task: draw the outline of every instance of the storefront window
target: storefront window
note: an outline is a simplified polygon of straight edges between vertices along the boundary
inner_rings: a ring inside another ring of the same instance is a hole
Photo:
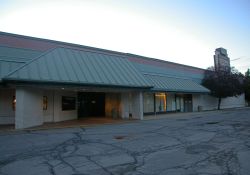
[[[179,94],[176,94],[176,111],[181,112],[185,111],[184,110],[184,106],[183,95]]]
[[[73,97],[62,96],[62,109],[63,111],[68,110],[75,110],[76,108],[76,99],[77,98]]]
[[[154,111],[154,93],[144,93],[144,97],[143,99],[144,103],[144,107],[143,110],[144,108],[144,113],[153,113]]]
[[[176,98],[176,111],[181,111],[181,99],[178,95]]]
[[[166,100],[167,96],[166,98],[166,93],[156,93],[155,96],[155,106],[156,112],[166,112],[167,110]]]

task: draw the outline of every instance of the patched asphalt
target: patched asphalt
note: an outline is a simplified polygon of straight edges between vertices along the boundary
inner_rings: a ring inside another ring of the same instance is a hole
[[[135,175],[148,174],[163,175],[167,174],[174,175],[211,175],[248,175],[250,171],[250,108],[244,108],[244,109],[230,110],[214,112],[196,113],[151,120],[137,121],[128,123],[98,126],[83,128],[70,128],[32,131],[4,132],[0,133],[0,174],[7,175],[66,175],[71,174],[78,175],[93,174],[114,175],[118,174],[129,175]]]

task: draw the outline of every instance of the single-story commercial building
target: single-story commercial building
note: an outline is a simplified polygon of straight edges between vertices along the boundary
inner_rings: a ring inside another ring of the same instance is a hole
[[[144,115],[174,112],[187,112],[196,111],[199,109],[208,110],[215,109],[217,105],[217,99],[209,95],[209,90],[201,85],[204,74],[204,69],[194,67],[142,56],[90,47],[74,44],[7,33],[0,32],[0,124],[15,124],[15,128],[25,128],[40,125],[46,122],[56,122],[81,118],[86,117],[102,117],[125,118],[143,119]],[[222,100],[222,108],[240,107],[245,105],[244,95],[237,97],[227,98]]]

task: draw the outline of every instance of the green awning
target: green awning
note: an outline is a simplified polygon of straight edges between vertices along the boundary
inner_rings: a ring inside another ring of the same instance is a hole
[[[133,64],[126,58],[118,55],[88,51],[81,50],[68,48],[63,48],[59,47],[47,52],[40,56],[32,60],[23,66],[11,73],[4,77],[3,80],[8,81],[36,82],[55,83],[78,84],[83,85],[106,86],[132,87],[135,88],[148,88],[153,87],[146,79],[141,72],[135,68]]]
[[[173,92],[192,93],[209,93],[210,91],[206,88],[199,84],[189,79],[186,79],[174,77],[170,77],[162,75],[148,74],[144,74],[144,77],[155,87],[151,90],[160,91]]]
[[[23,65],[28,61],[35,57],[39,56],[41,53],[41,52],[28,49],[15,48],[11,47],[5,46],[0,45],[0,82],[2,78],[11,72],[15,70]]]
[[[16,70],[16,69],[26,63],[19,61],[11,61],[1,60],[0,58],[0,80],[10,72]]]

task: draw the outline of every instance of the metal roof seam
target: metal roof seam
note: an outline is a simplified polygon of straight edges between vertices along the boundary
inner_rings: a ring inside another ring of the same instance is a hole
[[[136,78],[138,82],[148,83],[141,72],[133,65],[135,64],[133,64],[130,62],[128,63],[132,65],[131,68],[135,73],[136,71],[136,75],[138,75],[134,77]]]
[[[64,51],[65,55],[64,53],[65,61],[67,61],[67,65],[71,66],[70,67],[70,70],[73,70],[70,72],[74,72],[72,73],[76,76],[75,77],[78,81],[79,83],[80,81],[80,79],[76,72],[76,71],[73,66],[72,64],[73,58],[72,57],[72,53],[71,55],[67,52],[70,52],[65,50]],[[69,60],[70,58],[70,62]]]
[[[18,56],[19,57],[15,56],[16,57],[12,56],[0,55],[0,57],[11,58],[25,59],[29,59],[29,60],[33,58],[22,57]],[[3,60],[5,60],[4,58]],[[8,61],[7,59],[6,61]]]
[[[111,65],[118,68],[120,71],[121,75],[118,77],[120,77],[119,81],[122,81],[119,83],[125,83],[132,84],[128,77],[126,76],[125,75],[125,74],[130,75],[126,73],[124,69],[121,65],[126,66],[127,63],[125,59],[124,60],[120,60],[122,59],[118,57],[119,58],[113,58],[113,56],[111,60],[109,60],[113,63]],[[113,61],[113,59],[116,59],[116,61]]]
[[[106,69],[103,69],[105,76],[108,79],[109,82],[112,83],[112,78],[114,79],[113,75],[108,73]],[[102,66],[109,66],[107,64],[106,61],[104,61],[104,59],[99,59],[101,65],[102,64]],[[112,78],[111,78],[112,77]]]
[[[42,75],[41,77],[40,73],[41,72],[37,62],[33,62],[36,64],[36,70],[39,78],[42,79]]]
[[[164,74],[157,73],[147,72],[142,72],[143,74],[148,75],[156,76],[165,77],[173,78],[185,80],[186,78],[186,80],[190,80],[190,78],[181,77],[168,75]]]
[[[105,75],[105,74],[102,68],[102,64],[101,66],[99,62],[101,60],[97,57],[101,57],[102,56],[98,54],[96,55],[97,54],[92,54],[92,59],[90,59],[96,63],[97,64],[93,64],[95,67],[97,71],[99,76],[103,81],[104,82],[108,80],[109,81]]]
[[[93,55],[94,58],[98,60],[97,63],[99,67],[100,68],[103,75],[103,78],[104,76],[107,81],[108,79],[108,82],[112,83],[112,81],[109,76],[109,75],[106,71],[106,69],[103,69],[103,64],[104,66],[105,61],[103,61],[103,58],[102,60],[101,55]]]
[[[77,50],[80,50],[87,49],[83,51],[85,51],[99,53],[107,54],[112,55],[110,54],[118,56],[119,55],[123,57],[127,57],[125,53],[116,51],[108,50],[105,49],[88,46],[77,44],[60,41],[47,39],[40,38],[36,37],[20,35],[11,33],[3,32],[0,31],[0,35],[8,36],[13,37],[25,39],[36,41],[45,42],[55,45],[55,47],[60,47],[69,48]],[[107,53],[108,52],[110,53]]]
[[[80,63],[79,65],[78,59],[75,54],[75,52],[72,52],[72,58],[71,62],[72,70],[73,68],[79,80],[80,81],[87,81],[87,79],[81,68]],[[76,69],[73,67],[78,67],[78,69]]]
[[[52,70],[51,68],[51,73],[54,72],[55,72],[55,75],[57,75],[58,79],[63,80],[63,79],[59,71],[59,69],[58,65],[55,60],[56,59],[49,59],[51,60],[51,64],[47,64],[50,66],[54,65],[53,66]],[[56,58],[54,56],[54,53],[53,52],[49,53],[52,55],[52,58]],[[48,59],[47,60],[48,62]],[[49,70],[49,67],[48,68]]]
[[[107,59],[107,56],[105,55],[103,55],[103,57],[105,60],[106,61],[107,61],[110,68],[111,68],[110,71],[110,72],[113,77],[113,79],[116,83],[121,84],[120,79],[121,79],[121,75],[119,74],[114,66],[113,58],[111,56],[111,59]],[[119,77],[116,77],[117,76]]]
[[[79,66],[85,77],[87,82],[91,82],[92,79],[94,79],[94,77],[89,70],[89,67],[88,67],[86,62],[84,60],[81,53],[78,51],[77,50],[76,55],[77,59],[79,63]],[[81,65],[83,66],[80,66]]]
[[[12,46],[4,45],[0,44],[0,47],[15,48],[16,49],[25,50],[29,50],[37,52],[42,52],[37,50],[32,49],[28,48],[30,49],[25,48],[21,48]],[[0,34],[1,36],[1,31]]]
[[[47,59],[45,59],[44,62],[45,63],[44,67],[44,71],[47,72],[48,76],[48,79],[52,80],[50,79],[52,79],[52,75],[50,69],[48,68],[49,66]],[[41,62],[40,65],[42,65]],[[51,64],[50,65],[51,67]]]
[[[88,59],[87,59],[90,63],[93,69],[94,73],[95,72],[94,76],[95,74],[98,80],[96,81],[102,83],[104,82],[101,80],[101,79],[99,71],[96,66],[95,64],[91,58],[89,54],[90,53],[85,53],[85,54]]]
[[[209,92],[209,90],[195,82],[191,81],[193,80],[183,79],[179,79],[171,77],[167,77],[152,75],[147,74],[146,76],[144,73],[144,76],[154,84],[154,88],[152,89],[160,89],[166,91],[181,91],[198,92]]]
[[[133,65],[131,66],[129,61],[127,59],[123,59],[119,57],[118,62],[117,60],[116,64],[119,68],[121,71],[121,76],[123,77],[123,81],[125,81],[125,83],[132,84],[140,84],[141,82],[136,79],[136,78],[138,74],[133,71],[130,71],[128,70],[133,68]],[[128,68],[130,69],[127,69]]]
[[[168,63],[180,66],[183,66],[185,68],[198,69],[203,71],[206,70],[198,67],[196,67],[182,64],[169,61],[159,59],[155,58],[148,57],[134,54],[128,53],[125,54],[129,56],[127,57],[136,57],[138,58],[150,60],[159,62]]]
[[[104,85],[120,86],[133,87],[152,87],[139,70],[137,70],[133,63],[126,59],[112,55],[103,54],[69,49],[58,47],[60,48],[55,48],[43,54],[39,55],[39,57],[33,59],[16,70],[9,75],[4,77],[4,81],[12,80],[21,81],[48,82],[58,82],[63,83],[67,82],[81,84]],[[86,72],[82,66],[85,66],[88,70],[89,74],[92,78],[88,80],[84,79],[80,79],[81,71]],[[81,66],[74,64],[76,52],[78,56],[77,59],[81,60]],[[108,78],[108,73],[114,78]],[[102,64],[103,61],[107,64]]]
[[[0,59],[0,61],[4,62],[8,62],[19,63],[27,63],[24,61],[20,61],[12,60],[8,60]]]
[[[62,50],[60,48],[56,50],[55,50],[58,56],[57,59],[58,61],[59,59],[58,63],[61,63],[62,68],[63,66],[63,71],[60,71],[64,74],[63,78],[64,76],[66,78],[67,76],[68,80],[70,80],[71,82],[72,78],[71,79],[70,75],[67,68],[67,66],[69,65],[65,64],[65,54],[60,52],[62,52]]]
[[[4,32],[0,32],[0,35],[13,38],[15,37],[20,39],[29,40],[46,43],[48,43],[55,46],[60,47],[75,49],[84,51],[89,52],[105,54],[112,55],[121,56],[119,57],[125,58],[136,57],[141,59],[152,60],[156,62],[167,63],[168,63],[184,67],[185,68],[189,68],[193,69],[200,70],[204,71],[204,69],[187,65],[185,65],[168,61],[156,59],[157,58],[152,58],[144,56],[136,55],[137,54],[126,53],[108,50],[97,48],[86,46],[78,44],[69,43],[60,41],[55,41],[47,39],[37,38],[35,37],[25,36],[14,34]],[[23,47],[22,49],[24,49]]]
[[[87,66],[87,64],[86,59],[85,61],[82,53],[79,52],[81,51],[77,51],[78,55],[79,53],[80,59],[85,66],[88,70],[87,72],[86,70],[86,77],[88,73],[90,79],[88,81],[89,83],[91,79],[92,81],[92,79],[96,81],[95,78],[91,72],[89,66]]]
[[[127,68],[125,69],[128,70],[130,72],[135,72],[133,68],[134,68],[134,66],[128,59],[126,63],[128,63],[123,65]],[[132,76],[129,77],[134,80],[132,81],[138,82],[140,82],[140,80],[138,81],[138,79],[141,79],[137,76],[141,74],[141,73],[138,72],[137,74],[137,72],[133,75],[135,76],[130,77]]]
[[[54,48],[52,49],[47,51],[43,53],[37,57],[34,58],[28,62],[14,70],[7,74],[5,77],[7,77],[11,75],[21,69],[27,65],[28,65],[40,58],[44,55],[45,55],[51,52],[52,51],[56,49]]]
[[[144,83],[150,85],[150,83],[146,80],[141,72],[140,70],[139,72],[139,70],[133,63],[128,60],[128,64],[132,66],[128,66],[132,68],[131,69],[135,74],[137,76],[133,76],[136,80],[136,81],[140,83]]]
[[[18,78],[9,78],[8,81],[11,82],[17,82],[15,81],[21,82],[38,83],[43,83],[60,84],[65,84],[65,85],[67,84],[88,86],[92,86],[94,85],[92,84],[87,84],[84,82],[76,83],[73,81],[65,81],[65,82],[50,80],[52,81],[48,80],[43,81],[37,80],[29,80],[20,78],[16,79]],[[123,85],[111,84],[113,85],[109,84],[97,83],[93,86],[111,87],[119,87],[136,88],[143,88],[147,89],[152,87],[143,86],[133,85],[134,86]]]

